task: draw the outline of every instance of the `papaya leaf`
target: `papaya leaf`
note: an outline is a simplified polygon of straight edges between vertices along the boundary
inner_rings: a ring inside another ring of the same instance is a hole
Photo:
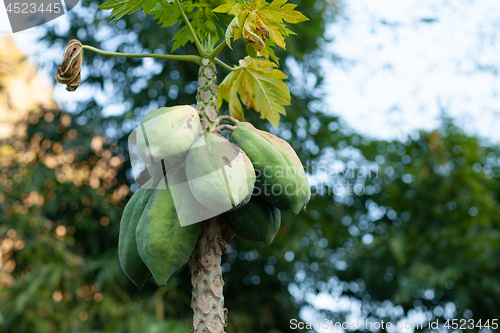
[[[234,35],[234,31],[235,29],[239,29],[238,19],[239,18],[235,17],[234,18],[231,22],[227,28],[225,35],[225,41],[228,46],[228,47],[232,49],[231,44],[231,39]]]
[[[217,7],[213,11],[217,13],[227,13],[235,16],[239,22],[236,28],[236,23],[229,25],[226,34],[226,42],[230,45],[228,41],[228,36],[233,36],[233,40],[237,40],[241,35],[245,41],[253,46],[254,50],[266,58],[269,58],[269,46],[266,46],[266,41],[269,36],[275,44],[284,49],[285,49],[285,43],[284,38],[294,33],[285,26],[284,22],[293,23],[298,23],[308,20],[302,13],[294,10],[296,5],[286,3],[287,0],[275,0],[270,4],[263,0],[256,0],[246,1],[240,0],[236,1],[232,0],[226,0],[226,3]]]
[[[109,0],[104,3],[98,6],[100,9],[107,10],[112,10],[112,18],[114,22],[126,15],[134,12],[143,7],[146,12],[152,9],[159,0]],[[164,0],[168,2],[174,0]]]
[[[114,22],[126,15],[134,12],[142,7],[144,13],[153,15],[154,17],[162,27],[169,27],[178,24],[179,30],[174,38],[175,42],[172,51],[186,44],[190,39],[189,32],[185,27],[182,14],[174,0],[109,0],[98,7],[105,10],[112,10],[112,17]],[[210,35],[211,42],[216,43],[221,36],[221,30],[217,25],[221,23],[228,25],[231,20],[230,14],[217,13],[212,10],[223,4],[225,0],[185,0],[180,3],[182,8],[189,20],[195,32],[201,40],[207,40]]]
[[[275,55],[273,47],[275,47],[275,46],[274,42],[270,39],[267,39],[265,45],[267,52],[268,50],[269,55],[269,59],[274,62],[279,66],[279,58]]]
[[[257,58],[258,56],[257,52],[255,50],[252,45],[245,43],[245,48],[247,52],[248,55],[253,58]]]
[[[212,10],[224,2],[221,0],[210,0],[196,1],[186,0],[179,3],[189,20],[193,28],[199,39],[207,40],[209,35],[214,44],[220,38],[219,34],[218,23],[229,23],[230,19],[230,15],[216,13]],[[190,40],[189,31],[186,27],[181,13],[176,3],[172,1],[157,2],[153,8],[143,12],[153,15],[156,20],[164,27],[172,26],[176,24],[179,26],[179,30],[173,39],[175,40],[172,52],[179,47],[184,45]]]
[[[189,40],[189,32],[188,27],[184,26],[173,36],[174,43],[172,47],[172,52],[179,48],[180,47],[185,45]]]
[[[148,12],[144,11],[145,14],[149,14],[153,15],[156,20],[164,27],[168,27],[177,24],[181,24],[183,21],[182,14],[179,10],[177,5],[172,2],[159,2],[152,8]],[[189,15],[189,7],[191,10],[194,8],[191,1],[184,1],[180,3],[185,13]]]
[[[239,61],[238,68],[226,76],[218,88],[218,103],[219,109],[224,99],[228,102],[231,116],[242,121],[244,115],[242,104],[248,109],[253,108],[260,113],[261,119],[268,119],[273,126],[277,129],[281,114],[285,115],[286,113],[284,106],[290,104],[290,93],[287,85],[283,80],[288,77],[276,68],[277,64],[262,58],[255,59],[248,56]]]

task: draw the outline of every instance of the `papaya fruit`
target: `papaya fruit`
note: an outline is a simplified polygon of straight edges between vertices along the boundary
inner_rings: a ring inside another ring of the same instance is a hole
[[[151,275],[149,270],[140,257],[138,253],[135,234],[136,228],[143,211],[150,197],[154,191],[150,189],[146,186],[138,189],[133,195],[125,207],[120,224],[119,238],[118,247],[119,261],[123,271],[140,290],[147,281]]]
[[[149,199],[137,226],[135,236],[136,236],[137,248],[139,255],[152,274],[155,281],[159,286],[165,285],[172,274],[185,264],[187,263],[194,249],[200,232],[201,227],[200,223],[190,225],[185,227],[181,227],[169,187],[162,189],[156,189]]]
[[[271,205],[258,196],[253,196],[251,200],[244,206],[233,211],[225,213],[225,220],[228,225],[235,234],[243,238],[254,242],[261,241],[266,245],[269,245],[274,239],[281,225],[281,214],[279,209]]]
[[[151,181],[154,189],[164,189],[168,186],[170,190],[175,207],[181,226],[185,226],[206,220],[220,214],[220,212],[214,212],[200,203],[193,195],[189,186],[185,173],[185,166],[182,164],[168,171],[163,168],[162,163],[156,163],[153,165],[148,165],[147,167],[151,177]]]
[[[216,212],[222,213],[231,209],[244,205],[249,201],[253,191],[255,183],[255,171],[250,160],[244,152],[221,135],[212,133],[208,133],[194,143],[187,155],[185,165],[186,175],[189,185],[194,196],[200,203]]]
[[[200,135],[200,121],[197,110],[188,105],[180,105],[182,106],[166,107],[150,111],[143,119],[137,130],[136,142],[139,156],[147,165],[152,165],[163,160],[166,169],[176,166],[179,162],[183,161],[190,147]]]
[[[167,172],[166,175],[167,185],[171,193],[172,197],[180,224],[182,227],[209,219],[220,214],[220,212],[215,212],[201,204],[194,196],[189,186],[185,172],[185,166],[182,165]]]
[[[232,132],[230,136],[230,140],[242,149],[251,160],[257,173],[256,187],[258,188],[258,194],[269,203],[278,208],[285,211],[290,211],[296,215],[303,209],[310,199],[311,193],[303,167],[297,155],[291,146],[285,141],[270,133],[256,129],[254,126],[246,122],[240,122]]]
[[[163,167],[162,162],[157,162],[155,163],[147,166],[148,171],[151,177],[151,182],[153,187],[155,188],[160,187],[161,189],[161,184],[160,184],[164,178],[165,174],[165,171]]]

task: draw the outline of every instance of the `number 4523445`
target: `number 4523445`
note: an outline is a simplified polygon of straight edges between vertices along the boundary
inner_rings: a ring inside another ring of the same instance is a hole
[[[459,329],[463,330],[463,329],[486,328],[490,328],[494,330],[498,329],[498,319],[485,320],[487,321],[483,322],[480,320],[476,322],[472,319],[467,320],[465,319],[455,319],[451,320],[447,320],[444,326],[448,329]]]
[[[42,3],[41,4],[33,3],[9,3],[6,9],[7,12],[16,14],[41,13],[45,12],[58,14],[61,10],[61,3],[50,3],[46,4]]]

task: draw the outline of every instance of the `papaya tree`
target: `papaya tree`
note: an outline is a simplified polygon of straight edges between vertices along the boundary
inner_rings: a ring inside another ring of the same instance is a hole
[[[136,179],[140,187],[125,206],[120,227],[119,256],[122,269],[139,289],[152,277],[159,286],[165,285],[172,274],[187,263],[191,265],[193,332],[223,332],[227,322],[224,304],[221,257],[229,241],[236,235],[252,241],[261,241],[269,246],[280,227],[281,210],[298,214],[308,202],[311,194],[302,164],[291,146],[285,141],[268,132],[259,130],[244,119],[246,110],[253,109],[276,128],[291,98],[288,87],[284,81],[287,77],[278,69],[279,63],[274,51],[275,47],[286,48],[285,38],[292,34],[285,23],[300,23],[308,19],[285,0],[275,0],[271,3],[261,0],[204,0],[184,1],[130,0],[126,1],[108,0],[99,8],[111,11],[115,21],[142,8],[143,12],[154,16],[160,26],[177,28],[171,54],[144,54],[109,52],[85,45],[75,39],[69,41],[62,63],[56,74],[57,81],[67,85],[67,91],[75,91],[81,83],[81,70],[84,49],[108,56],[172,60],[189,62],[199,66],[196,100],[192,104],[167,107],[149,111],[129,139],[129,149],[136,152],[136,161],[143,166]],[[217,57],[226,46],[231,48],[245,46],[247,56],[232,67]],[[228,103],[229,115],[218,115],[224,101]],[[193,43],[198,54],[187,54],[186,43]],[[216,77],[219,70],[228,73],[219,85]],[[229,140],[220,133],[228,133]],[[242,38],[244,43],[233,43]]]

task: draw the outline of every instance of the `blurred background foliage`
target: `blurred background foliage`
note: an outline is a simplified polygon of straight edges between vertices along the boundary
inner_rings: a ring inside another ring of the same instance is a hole
[[[351,132],[335,117],[330,115],[316,88],[322,83],[321,59],[339,60],[322,51],[326,23],[334,21],[340,7],[330,1],[298,0],[298,9],[311,19],[297,27],[298,34],[289,38],[286,52],[277,52],[282,70],[289,76],[293,102],[277,131],[259,119],[254,111],[247,111],[247,119],[291,142],[310,174],[314,197],[305,212],[295,217],[285,213],[280,231],[270,247],[234,238],[223,260],[228,332],[269,333],[290,332],[290,319],[343,321],[351,317],[394,322],[416,318],[420,321],[457,318],[494,319],[500,312],[500,248],[499,239],[500,150],[465,134],[448,119],[443,119],[443,127],[433,132],[413,134],[404,142],[373,141]],[[0,332],[190,332],[191,324],[189,267],[177,272],[166,287],[158,289],[152,282],[139,292],[121,271],[117,255],[119,222],[124,205],[135,189],[127,152],[127,136],[148,110],[167,105],[194,104],[198,68],[192,64],[151,60],[111,58],[85,52],[84,82],[71,101],[63,103],[61,108],[48,100],[28,106],[22,116],[2,124],[17,129],[0,138]],[[83,1],[83,7],[70,12],[70,28],[50,27],[42,41],[48,51],[40,54],[39,63],[55,72],[68,39],[78,38],[85,44],[112,51],[131,52],[170,52],[175,29],[160,29],[151,17],[136,13],[110,25],[107,13],[97,9],[98,2]],[[11,69],[27,66],[24,57],[9,58],[8,53],[0,53],[0,90],[3,113],[20,113],[16,105],[9,102],[9,77],[22,75]],[[234,43],[235,52],[223,52],[220,57],[227,63],[234,63],[245,54],[242,40]],[[219,81],[227,74],[219,68]],[[39,84],[25,88],[36,92]]]

